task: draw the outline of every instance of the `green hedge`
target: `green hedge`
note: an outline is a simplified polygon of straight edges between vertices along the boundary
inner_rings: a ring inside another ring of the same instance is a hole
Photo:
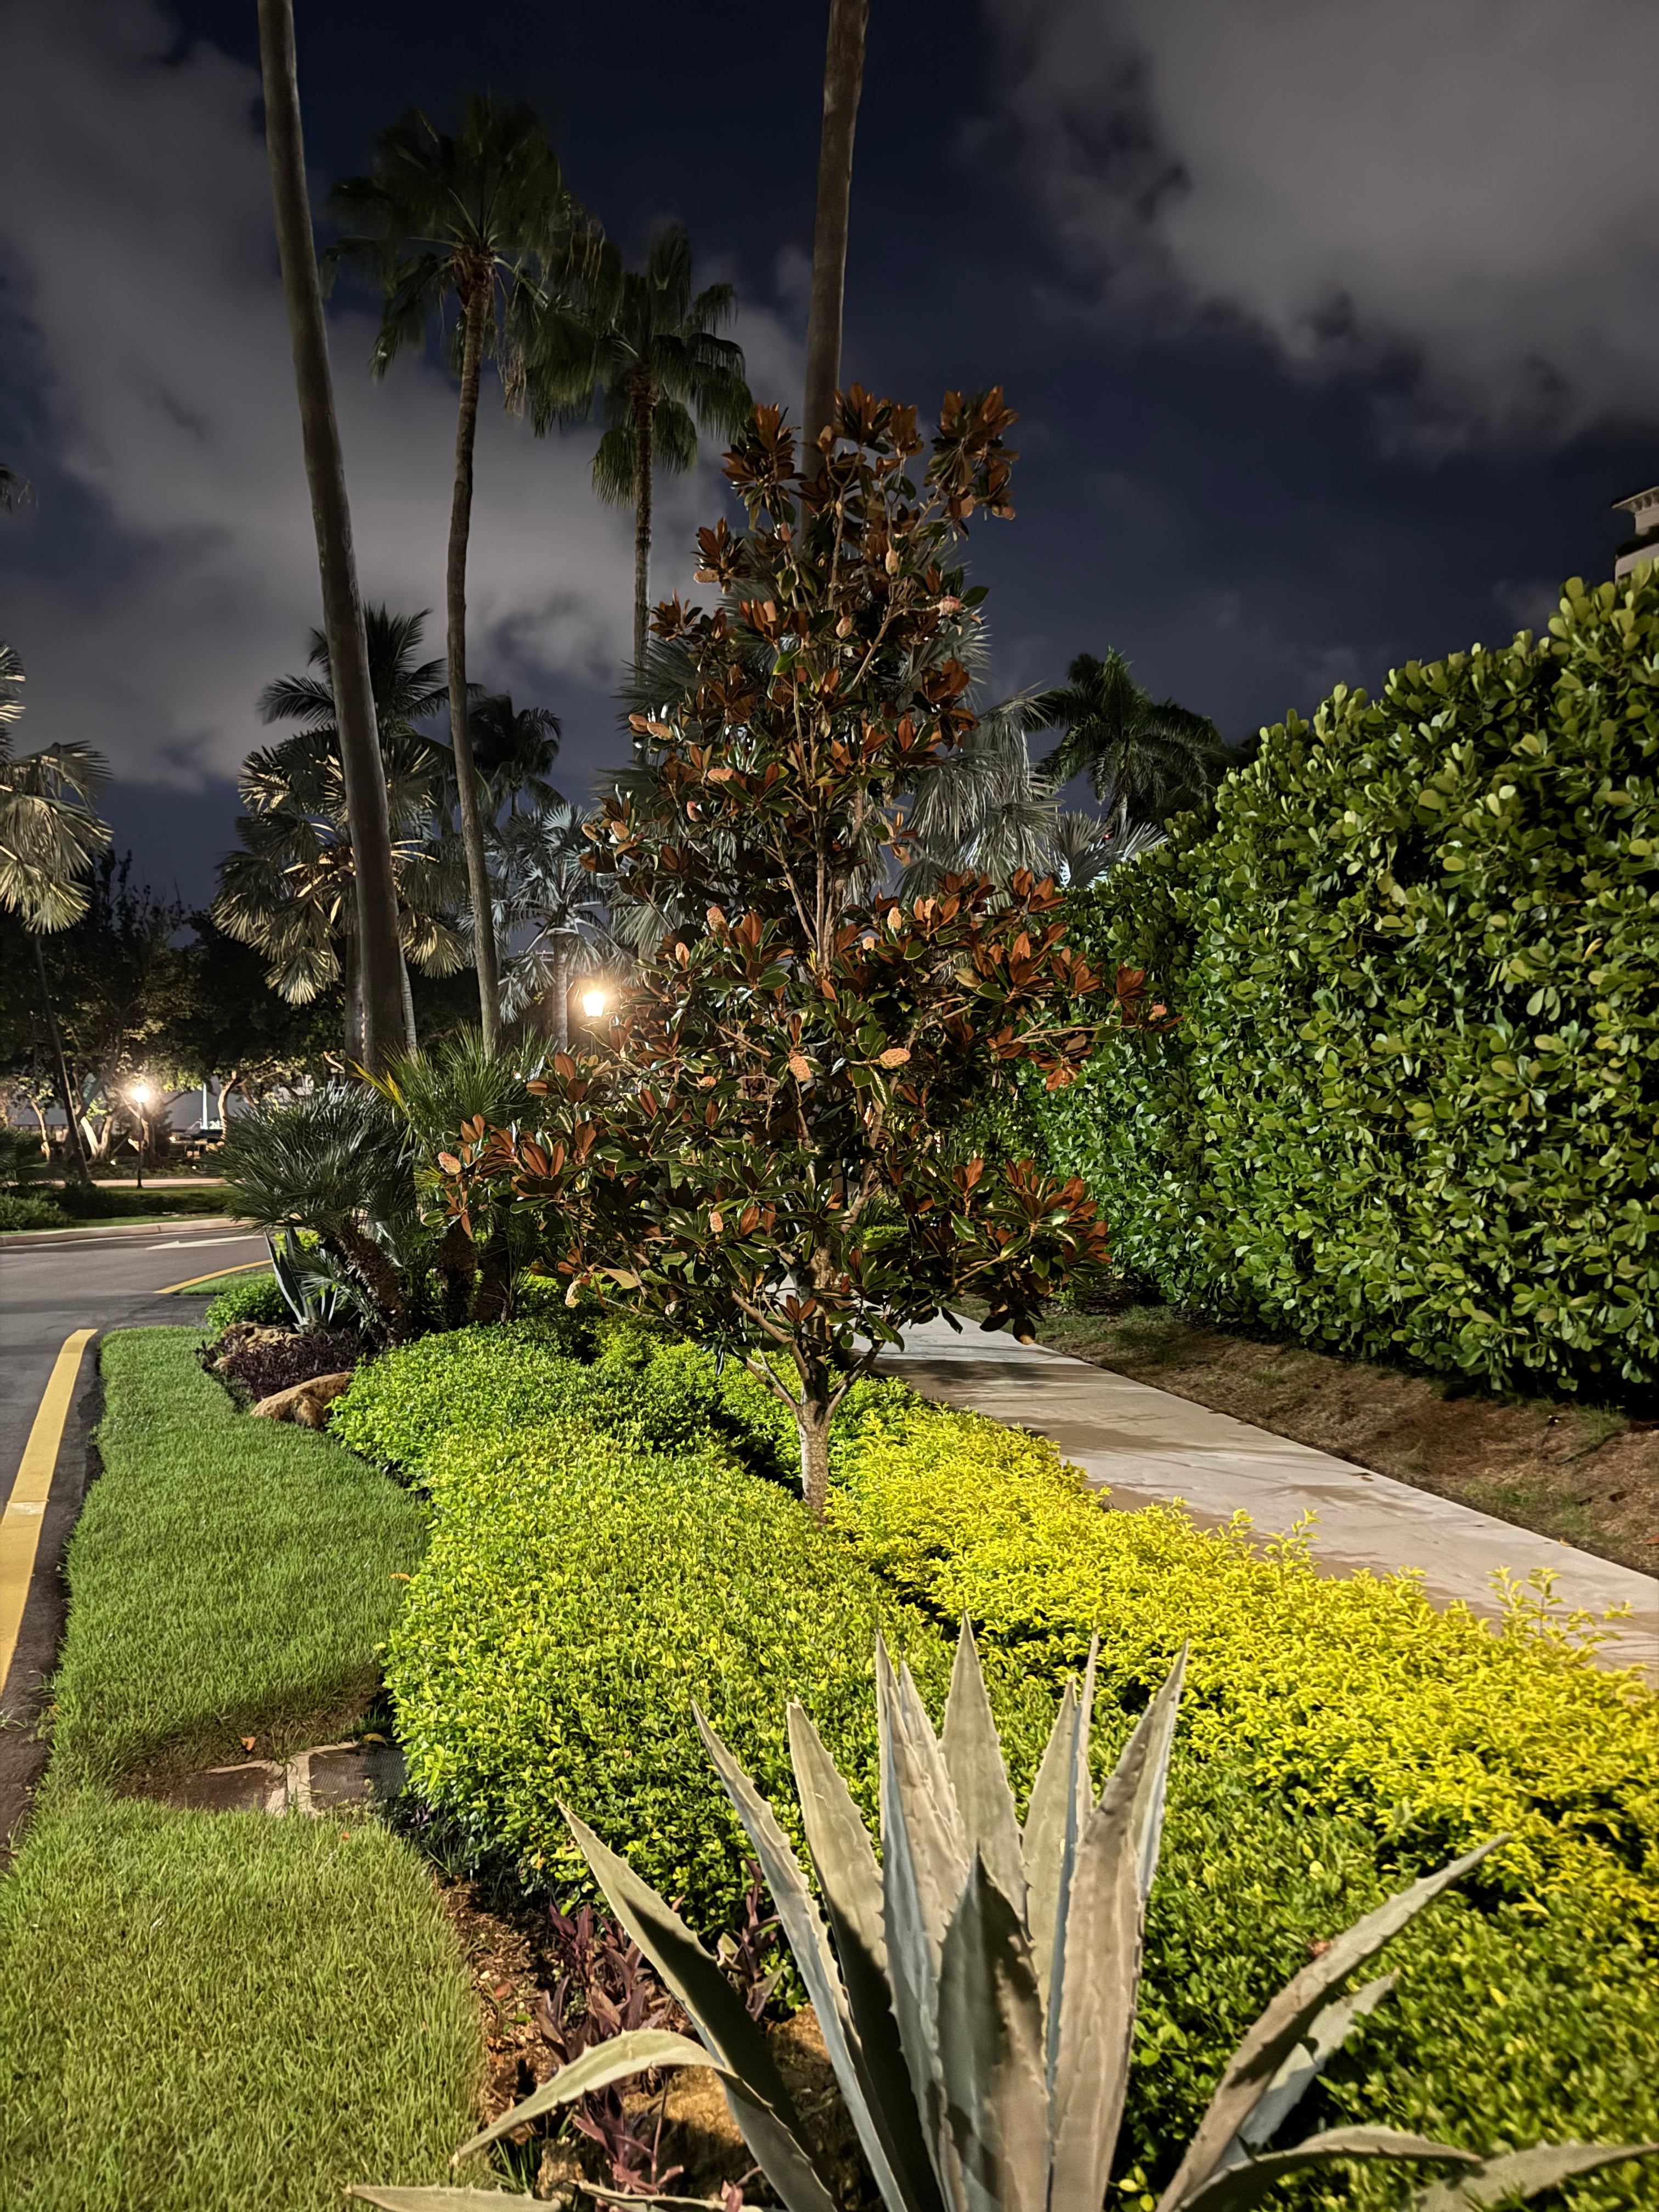
[[[1411,1583],[1323,1583],[1291,1558],[1255,1562],[1237,1539],[1200,1534],[1176,1513],[1112,1514],[1082,1492],[1044,1440],[929,1407],[889,1384],[861,1395],[833,1442],[836,1533],[816,1529],[782,1487],[735,1470],[718,1447],[654,1455],[540,1411],[546,1348],[480,1330],[393,1352],[353,1384],[359,1448],[412,1458],[432,1489],[436,1529],[393,1644],[389,1671],[414,1780],[478,1848],[507,1846],[568,1887],[581,1881],[556,1810],[565,1798],[708,1929],[736,1903],[742,1850],[690,1723],[696,1695],[789,1818],[782,1710],[800,1695],[874,1812],[870,1637],[878,1618],[903,1645],[937,1716],[958,1604],[974,1611],[1022,1791],[1053,1711],[1055,1685],[1106,1617],[1098,1747],[1104,1760],[1183,1635],[1195,1651],[1149,1930],[1148,1973],[1117,2195],[1138,2212],[1136,2172],[1160,2185],[1234,2040],[1310,1952],[1427,1862],[1513,1818],[1522,1838],[1504,1877],[1440,1905],[1389,1951],[1401,1988],[1330,2069],[1313,2115],[1416,2127],[1480,2147],[1547,2136],[1659,2134],[1659,2006],[1626,1858],[1651,1850],[1652,1705],[1578,1664],[1534,1627],[1499,1644],[1467,1619],[1437,1617]],[[1653,2178],[1633,2167],[1572,2191],[1579,2212],[1659,2204]],[[1390,2184],[1360,2178],[1335,2192],[1304,2184],[1288,2201],[1317,2207],[1390,2204]],[[664,1393],[681,1364],[659,1349],[644,1358]]]
[[[1659,1699],[1638,1675],[1604,1671],[1532,1590],[1520,1589],[1498,1634],[1459,1606],[1437,1612],[1413,1577],[1321,1577],[1295,1539],[1255,1550],[1247,1529],[1200,1530],[1177,1507],[1111,1511],[1046,1438],[974,1415],[921,1407],[866,1432],[839,1461],[831,1521],[895,1589],[948,1622],[967,1612],[1007,1667],[1058,1683],[1080,1665],[1097,1631],[1103,1693],[1133,1711],[1162,1678],[1183,1642],[1190,1645],[1188,1738],[1200,1750],[1239,1758],[1256,1782],[1291,1802],[1363,1820],[1393,1861],[1426,1869],[1502,1830],[1514,1838],[1483,1872],[1491,1887],[1526,1903],[1565,1890],[1598,1900],[1608,1924],[1623,1919],[1659,1936]]]
[[[1347,1351],[1400,1355],[1508,1387],[1531,1375],[1565,1388],[1659,1382],[1659,1206],[1654,1200],[1659,1068],[1659,572],[1613,586],[1569,585],[1548,637],[1396,670],[1377,701],[1340,687],[1309,724],[1294,717],[1265,733],[1259,758],[1222,787],[1212,830],[1188,820],[1164,848],[1116,872],[1077,903],[1076,935],[1106,963],[1142,968],[1181,1023],[1163,1036],[1115,1035],[1073,1089],[1033,1103],[1057,1164],[1082,1172],[1103,1204],[1120,1261],[1176,1298]]]

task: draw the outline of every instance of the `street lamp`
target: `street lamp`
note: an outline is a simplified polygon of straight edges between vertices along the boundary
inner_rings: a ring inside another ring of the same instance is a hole
[[[152,1094],[147,1085],[140,1083],[132,1086],[129,1095],[132,1103],[138,1110],[139,1122],[136,1189],[143,1191],[143,1168],[145,1128],[145,1110]]]
[[[608,1003],[607,995],[603,989],[596,988],[583,992],[581,1001],[584,1015],[591,1021],[596,1021],[604,1015]]]

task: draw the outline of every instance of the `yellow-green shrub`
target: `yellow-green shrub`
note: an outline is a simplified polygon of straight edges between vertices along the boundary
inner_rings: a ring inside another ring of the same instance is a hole
[[[1547,1613],[1535,1592],[1514,1591],[1496,1632],[1462,1607],[1438,1613],[1412,1576],[1322,1577],[1299,1540],[1254,1547],[1247,1527],[1200,1531],[1177,1508],[1112,1511],[1046,1440],[977,1416],[925,1408],[866,1431],[840,1458],[831,1521],[897,1590],[949,1620],[966,1611],[1006,1659],[1056,1678],[1079,1667],[1097,1628],[1103,1689],[1133,1705],[1162,1676],[1183,1639],[1192,1644],[1184,1729],[1194,1748],[1243,1753],[1255,1779],[1296,1802],[1360,1817],[1403,1863],[1435,1864],[1499,1829],[1514,1838],[1492,1865],[1494,1880],[1516,1898],[1587,1886],[1609,1908],[1659,1927],[1659,1701],[1635,1676],[1613,1674],[1591,1662],[1580,1635]]]

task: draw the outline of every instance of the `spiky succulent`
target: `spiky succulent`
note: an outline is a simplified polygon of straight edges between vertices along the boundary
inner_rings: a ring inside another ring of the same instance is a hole
[[[1147,1899],[1156,1869],[1185,1655],[1146,1711],[1097,1800],[1089,1771],[1094,1660],[1079,1695],[1066,1688],[1021,1830],[975,1650],[964,1623],[941,1734],[936,1737],[908,1670],[897,1676],[878,1645],[877,1683],[881,1748],[881,1862],[844,1782],[800,1706],[788,1708],[789,1737],[803,1822],[823,1912],[775,1816],[700,1715],[702,1739],[761,1865],[822,2031],[830,2059],[887,2212],[1101,2212],[1127,2094]],[[1659,2152],[1659,2145],[1553,2144],[1497,2157],[1387,2129],[1344,2126],[1276,2150],[1270,2144],[1351,2030],[1393,1986],[1388,1974],[1344,1996],[1340,1987],[1423,1908],[1497,1847],[1497,1838],[1396,1894],[1335,1939],[1273,1998],[1227,2063],[1158,2212],[1240,2212],[1293,2172],[1337,2160],[1407,2160],[1455,2169],[1414,2199],[1415,2212],[1458,2212],[1520,2200],[1607,2164]],[[687,2012],[701,2041],[657,2030],[622,2035],[591,2049],[462,2147],[457,2162],[534,2118],[647,2067],[712,2066],[755,2159],[788,2212],[836,2212],[764,2038],[711,1956],[668,1905],[572,1814],[569,1825],[611,1907]],[[450,2212],[533,2200],[463,2190],[361,2188],[352,2192],[392,2212]]]

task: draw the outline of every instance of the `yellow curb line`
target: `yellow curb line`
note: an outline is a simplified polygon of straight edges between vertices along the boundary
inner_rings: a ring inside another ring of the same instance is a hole
[[[252,1262],[238,1263],[234,1267],[216,1268],[208,1273],[179,1283],[161,1287],[153,1294],[164,1295],[188,1290],[200,1284],[216,1280],[225,1276],[261,1268],[270,1269],[270,1262],[269,1257]]]
[[[85,1328],[70,1334],[59,1350],[38,1409],[0,1524],[0,1690],[3,1686],[12,1662],[30,1587],[41,1528],[82,1353],[97,1332]]]

